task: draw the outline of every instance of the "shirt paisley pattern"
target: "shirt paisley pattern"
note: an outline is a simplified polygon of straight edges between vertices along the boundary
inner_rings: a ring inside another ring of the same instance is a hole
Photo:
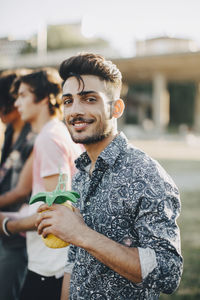
[[[87,170],[91,162],[85,151],[77,160],[76,165],[79,170],[74,179],[73,188],[79,192],[81,197],[77,203],[85,222],[90,228],[121,244],[131,247],[152,248],[156,254],[157,266],[143,280],[139,285],[131,282],[100,262],[82,248],[71,245],[68,254],[68,262],[74,263],[71,276],[70,295],[71,300],[79,299],[92,300],[119,300],[140,299],[157,300],[161,292],[172,293],[179,284],[182,272],[182,259],[180,251],[180,236],[176,220],[180,212],[180,202],[178,190],[170,177],[158,163],[143,152],[129,144],[124,134],[120,133],[102,152],[97,159],[94,171],[91,177]]]

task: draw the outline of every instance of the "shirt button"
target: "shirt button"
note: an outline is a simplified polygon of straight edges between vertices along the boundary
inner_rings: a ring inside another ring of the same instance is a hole
[[[89,206],[90,204],[89,200],[86,204]]]
[[[80,289],[80,287],[77,287],[78,292]]]
[[[41,277],[41,281],[45,281],[45,278],[43,277]]]

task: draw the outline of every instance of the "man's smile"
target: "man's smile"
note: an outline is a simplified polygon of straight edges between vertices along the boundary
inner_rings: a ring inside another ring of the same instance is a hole
[[[73,127],[78,130],[82,130],[89,126],[89,123],[84,123],[86,122],[82,123],[73,123]]]
[[[91,124],[95,121],[92,119],[86,119],[79,117],[78,118],[74,118],[70,120],[69,121],[68,123],[74,127],[74,128],[78,130],[82,130],[89,126],[89,124]]]

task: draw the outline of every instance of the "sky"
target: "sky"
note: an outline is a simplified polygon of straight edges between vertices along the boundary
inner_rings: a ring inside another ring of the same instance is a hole
[[[38,31],[39,28],[44,25],[81,22],[84,35],[88,37],[92,36],[105,38],[124,55],[134,52],[134,41],[160,36],[165,36],[189,38],[196,40],[200,48],[200,0],[0,0],[0,37],[8,36],[19,39],[29,38]]]

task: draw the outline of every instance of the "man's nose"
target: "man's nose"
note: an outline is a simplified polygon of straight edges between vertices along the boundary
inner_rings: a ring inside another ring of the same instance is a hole
[[[20,106],[19,105],[19,97],[15,100],[14,105],[16,107]]]

